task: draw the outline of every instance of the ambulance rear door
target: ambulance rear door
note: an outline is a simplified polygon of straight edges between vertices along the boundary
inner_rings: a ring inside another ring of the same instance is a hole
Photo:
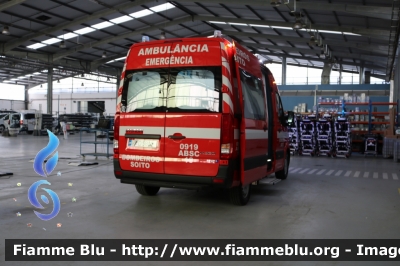
[[[235,42],[235,68],[238,78],[239,100],[242,110],[240,130],[241,182],[243,186],[247,185],[264,177],[267,170],[268,154],[268,122],[267,117],[268,113],[266,109],[266,98],[260,65],[257,59],[244,48]]]
[[[200,178],[217,176],[218,171],[221,145],[220,141],[221,135],[222,86],[221,61],[221,45],[219,39],[193,39],[172,43],[169,74],[170,82],[167,93],[165,131],[165,174],[178,175],[200,176]]]
[[[167,93],[169,81],[169,64],[171,44],[160,41],[158,42],[135,44],[131,49],[127,59],[125,76],[121,102],[124,110],[120,113],[120,137],[119,141],[120,157],[120,165],[123,170],[161,174],[165,173],[164,169],[165,147],[165,122]]]

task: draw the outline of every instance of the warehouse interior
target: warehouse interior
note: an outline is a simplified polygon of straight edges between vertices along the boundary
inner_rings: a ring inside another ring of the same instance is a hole
[[[260,0],[175,1],[155,0],[0,0],[0,231],[1,239],[119,239],[331,239],[400,239],[400,188],[399,184],[400,134],[399,118],[400,72],[398,57],[400,26],[400,0],[284,0],[280,1]],[[132,185],[124,184],[114,177],[113,158],[113,122],[117,110],[118,92],[129,48],[148,37],[150,41],[192,37],[212,37],[219,30],[223,38],[237,42],[258,58],[260,63],[274,70],[284,109],[295,113],[295,119],[288,127],[291,145],[290,167],[287,179],[253,184],[249,203],[242,207],[230,205],[228,192],[218,188],[199,190],[164,188],[154,197],[140,195]],[[48,177],[52,190],[57,191],[61,204],[60,214],[51,221],[41,221],[35,215],[27,194],[32,183],[39,179],[32,166],[35,155],[49,143],[48,129],[59,138],[57,167]],[[317,129],[328,124],[314,120],[316,114],[327,119],[336,142],[325,149],[320,148]],[[294,68],[319,71],[318,83],[309,82],[308,75],[295,85],[288,80],[296,74]],[[376,262],[314,262],[296,262],[296,265],[376,265]],[[29,114],[33,114],[32,126],[11,127],[13,119],[29,118]],[[337,141],[343,136],[332,130],[346,123],[346,146]],[[56,262],[50,265],[90,265],[90,262]],[[5,262],[5,265],[44,265],[38,262]],[[14,88],[20,90],[20,98],[6,97]],[[267,265],[294,265],[291,261],[271,262]],[[101,131],[90,134],[105,119],[107,123]],[[305,140],[311,124],[315,140]],[[4,261],[4,241],[0,241],[0,260]],[[350,84],[344,82],[344,75],[357,76]],[[227,265],[243,263],[221,261],[208,264]],[[184,262],[163,262],[163,265],[188,265]],[[128,265],[130,262],[112,262],[116,265]],[[190,265],[203,265],[205,262],[190,262]],[[346,118],[345,122],[335,119],[341,115]],[[261,265],[265,262],[252,262],[248,265]],[[109,265],[109,262],[97,262],[96,265]],[[154,265],[147,262],[134,262],[145,265]]]

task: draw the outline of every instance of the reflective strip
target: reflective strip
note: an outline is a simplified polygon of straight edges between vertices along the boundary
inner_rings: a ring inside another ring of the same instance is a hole
[[[123,86],[123,78],[120,82],[120,84],[119,88],[122,88]]]
[[[250,129],[245,129],[246,139],[268,139],[268,131],[263,131],[262,129],[258,130]]]
[[[229,73],[230,76],[231,72],[229,64],[226,58],[224,57],[222,57],[222,65],[226,68]]]
[[[126,68],[127,64],[125,62],[122,72],[123,74],[126,70]]]
[[[152,127],[134,126],[120,126],[120,131],[119,129],[120,135],[125,135],[127,129],[128,130],[143,130],[143,134],[154,134],[164,136],[164,127]]]
[[[225,51],[226,51],[226,48],[224,43],[222,42],[220,42],[221,49]]]
[[[235,129],[234,132],[234,137],[235,141],[237,139],[239,139],[239,129]]]
[[[289,132],[279,132],[278,134],[278,138],[289,138]]]
[[[221,132],[220,128],[194,128],[174,127],[166,127],[166,130],[165,137],[167,137],[176,133],[180,133],[181,134],[187,138],[206,139],[220,139],[221,133],[219,132]]]
[[[229,106],[232,112],[233,112],[233,103],[230,96],[226,93],[223,93],[223,101],[227,103]]]
[[[230,92],[233,94],[232,91],[232,87],[231,83],[227,77],[223,75],[222,78],[223,85],[227,86]]]
[[[117,99],[117,104],[120,104],[122,100],[122,95],[119,95]]]

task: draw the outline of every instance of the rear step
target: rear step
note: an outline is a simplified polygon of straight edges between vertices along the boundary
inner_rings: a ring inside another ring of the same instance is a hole
[[[158,187],[177,188],[194,190],[198,190],[208,188],[210,187],[210,185],[198,184],[188,184],[184,183],[168,182],[157,181],[145,180],[137,180],[125,179],[121,179],[121,183],[138,185],[153,186]]]
[[[281,179],[278,179],[274,176],[269,176],[271,177],[267,177],[261,180],[254,182],[253,185],[274,185],[282,181]]]

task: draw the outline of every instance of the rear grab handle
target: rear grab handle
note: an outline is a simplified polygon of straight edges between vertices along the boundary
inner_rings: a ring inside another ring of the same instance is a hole
[[[173,135],[169,135],[168,137],[169,139],[173,139],[177,140],[186,139],[186,136]]]

